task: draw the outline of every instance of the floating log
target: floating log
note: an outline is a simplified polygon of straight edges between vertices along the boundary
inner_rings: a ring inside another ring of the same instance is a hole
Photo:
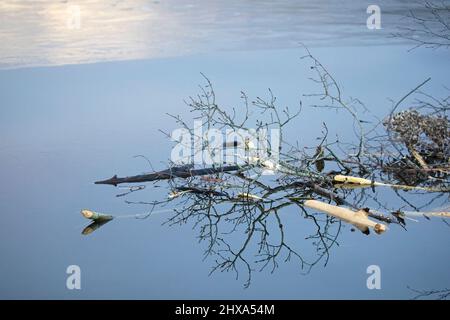
[[[304,202],[305,206],[325,213],[329,215],[337,218],[345,222],[349,223],[353,225],[365,234],[369,234],[369,228],[373,228],[373,229],[378,235],[386,231],[386,226],[382,224],[373,221],[368,218],[368,212],[364,210],[354,211],[349,209],[328,204],[320,201],[314,200],[308,200]]]
[[[104,214],[93,211],[86,209],[82,209],[81,213],[86,219],[93,220],[93,222],[89,225],[83,229],[82,234],[85,235],[91,234],[93,232],[98,229],[105,224],[109,222],[114,218],[112,215]]]
[[[113,219],[113,217],[114,216],[101,213],[100,213],[86,209],[82,209],[84,210],[81,210],[81,214],[87,219],[93,220],[96,221],[101,221],[108,220],[108,221]]]
[[[450,189],[443,189],[428,187],[402,185],[383,183],[363,178],[351,176],[337,175],[333,177],[336,187],[350,188],[365,187],[372,187],[381,186],[394,188],[406,190],[419,190],[431,192],[450,192]]]

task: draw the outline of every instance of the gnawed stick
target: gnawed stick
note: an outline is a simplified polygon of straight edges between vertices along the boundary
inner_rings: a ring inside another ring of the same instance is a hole
[[[450,192],[450,189],[443,189],[427,187],[414,186],[391,184],[378,182],[363,178],[351,176],[337,175],[333,177],[336,187],[341,187],[345,188],[347,187],[351,188],[364,187],[374,187],[381,186],[394,188],[398,189],[409,190],[420,190],[430,192]]]
[[[100,213],[90,210],[86,209],[82,209],[84,210],[81,210],[81,214],[87,219],[93,220],[95,221],[112,220],[113,218],[113,216],[111,215]]]
[[[373,221],[368,218],[368,214],[365,210],[353,211],[349,209],[332,205],[316,200],[308,200],[304,202],[305,206],[325,213],[353,225],[365,234],[369,234],[369,227],[373,229],[378,235],[386,231],[386,226],[382,224]]]
[[[167,209],[152,211],[146,213],[125,215],[116,215],[101,213],[86,209],[82,209],[81,213],[85,218],[94,221],[82,230],[82,235],[86,235],[90,234],[101,227],[105,224],[115,219],[131,218],[138,219],[144,219],[154,214],[160,213],[164,213],[173,212],[175,209]]]
[[[81,214],[87,219],[92,220],[93,222],[83,229],[82,234],[86,235],[90,234],[112,220],[113,220],[114,217],[112,215],[104,214],[89,210],[85,209],[83,209],[82,211],[81,209]]]

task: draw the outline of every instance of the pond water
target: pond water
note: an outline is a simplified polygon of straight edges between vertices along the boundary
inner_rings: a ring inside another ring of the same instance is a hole
[[[371,1],[297,1],[285,0],[277,1],[267,0],[249,1],[231,0],[227,1],[207,0],[186,1],[176,0],[160,0],[100,1],[96,0],[64,1],[43,0],[37,1],[5,0],[0,3],[0,38],[3,44],[0,54],[0,68],[11,68],[23,66],[40,66],[85,63],[104,61],[140,59],[184,55],[188,54],[246,49],[250,50],[298,47],[299,42],[306,42],[310,45],[372,45],[399,41],[386,38],[400,26],[406,26],[408,21],[402,18],[411,9],[423,10],[421,5],[407,1],[378,1],[382,14],[382,28],[374,32],[366,27],[366,21],[369,16],[366,11]]]
[[[325,121],[332,132],[348,138],[354,134],[347,116],[335,111],[312,109],[303,95],[318,89],[309,79],[309,65],[299,58],[306,53],[298,43],[303,42],[337,79],[346,95],[361,99],[372,114],[382,119],[389,111],[392,104],[425,79],[431,77],[424,90],[441,98],[447,94],[449,61],[448,51],[418,50],[408,52],[410,46],[387,36],[402,21],[397,18],[413,5],[405,1],[379,1],[382,13],[382,30],[368,30],[365,26],[367,2],[353,2],[259,1],[116,1],[112,6],[100,1],[7,1],[0,4],[0,51],[0,174],[3,182],[0,187],[0,298],[64,298],[210,299],[221,298],[239,299],[360,298],[410,298],[415,295],[407,286],[418,289],[441,289],[450,286],[449,226],[436,219],[408,223],[406,231],[394,225],[383,235],[353,233],[345,226],[325,268],[321,263],[304,276],[296,262],[281,263],[273,274],[268,270],[253,273],[250,288],[243,289],[244,278],[236,279],[232,272],[209,275],[214,259],[203,260],[204,244],[199,244],[191,224],[171,227],[161,225],[168,217],[167,213],[155,214],[144,220],[116,219],[87,237],[80,234],[87,223],[78,212],[84,208],[121,215],[144,213],[149,207],[129,204],[124,201],[151,201],[167,198],[167,188],[148,188],[125,197],[116,197],[123,189],[92,184],[96,180],[153,171],[146,160],[134,156],[145,155],[157,170],[166,168],[172,146],[159,129],[169,132],[178,126],[165,113],[191,117],[183,100],[199,92],[198,85],[205,83],[200,72],[208,76],[214,85],[221,105],[237,105],[242,89],[251,97],[267,95],[269,86],[283,105],[296,106],[301,98],[304,102],[303,112],[285,134],[306,146],[315,147]],[[282,212],[291,242],[303,247],[306,221],[295,220],[296,211],[292,208]],[[82,273],[82,290],[68,290],[66,268],[70,265],[79,265]],[[367,290],[367,269],[370,265],[379,265],[382,273],[382,290]],[[68,5],[78,5],[81,11],[80,29],[67,28]],[[388,190],[380,190],[379,196],[393,207],[400,203]],[[442,197],[439,204],[448,204],[448,198]]]

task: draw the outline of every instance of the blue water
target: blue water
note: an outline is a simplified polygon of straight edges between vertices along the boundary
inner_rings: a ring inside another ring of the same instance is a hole
[[[310,71],[306,62],[298,58],[304,54],[303,49],[293,44],[286,46],[274,40],[278,37],[297,40],[294,36],[275,29],[269,45],[256,36],[251,46],[243,35],[233,46],[216,34],[230,26],[206,19],[197,22],[209,35],[199,35],[227,50],[203,50],[201,45],[185,38],[180,44],[194,45],[195,51],[175,57],[154,57],[146,51],[138,60],[102,62],[98,60],[125,60],[113,54],[92,55],[90,44],[70,58],[55,55],[55,50],[64,49],[64,36],[57,44],[46,41],[46,32],[37,32],[36,41],[49,44],[44,54],[40,43],[28,56],[10,47],[24,45],[11,40],[11,46],[0,49],[2,66],[14,69],[0,71],[0,247],[0,298],[62,298],[67,299],[90,298],[186,299],[243,298],[313,298],[399,298],[408,299],[414,295],[406,286],[421,289],[437,289],[448,287],[450,282],[449,227],[438,219],[408,223],[408,232],[394,225],[383,235],[364,236],[345,227],[326,267],[319,264],[307,275],[303,275],[296,262],[284,263],[272,274],[268,271],[254,272],[251,287],[243,289],[244,278],[236,279],[233,273],[218,273],[208,276],[214,259],[203,261],[204,244],[199,244],[191,225],[169,227],[160,225],[168,218],[167,214],[154,215],[145,220],[124,219],[113,221],[89,236],[82,236],[81,231],[87,223],[78,212],[84,208],[122,215],[146,212],[147,206],[125,204],[124,198],[114,196],[124,190],[108,186],[93,185],[94,180],[152,171],[147,162],[133,155],[145,155],[156,169],[164,169],[170,156],[171,145],[158,129],[170,131],[177,126],[165,113],[179,114],[190,118],[183,99],[198,92],[198,84],[203,83],[202,72],[214,83],[219,101],[224,105],[238,104],[241,89],[251,97],[264,95],[270,86],[282,105],[296,106],[301,98],[304,102],[304,111],[287,133],[306,146],[314,147],[324,121],[336,132],[348,137],[353,133],[346,116],[327,111],[310,108],[304,95],[317,89],[309,79]],[[372,114],[383,117],[393,105],[389,99],[397,100],[428,76],[432,78],[425,88],[430,94],[445,96],[448,82],[449,57],[446,51],[419,50],[408,52],[409,45],[379,45],[385,41],[379,39],[369,46],[350,39],[344,44],[320,45],[312,38],[311,50],[340,82],[346,95],[362,99]],[[228,16],[232,6],[273,21],[275,26],[281,28],[285,19],[274,18],[267,2],[253,6],[261,11],[257,15],[249,1],[244,5],[194,2],[207,17],[215,12]],[[311,249],[304,240],[307,220],[298,220],[294,208],[281,213],[291,241],[311,254]],[[152,201],[167,197],[167,189],[150,187],[132,194],[125,200],[136,201]],[[366,268],[373,264],[380,265],[382,272],[382,290],[368,290]],[[74,264],[80,266],[82,273],[81,290],[68,290],[66,268]],[[171,6],[172,2],[161,1],[147,6],[163,6],[170,13],[189,20],[189,12]],[[300,23],[289,7],[298,8],[298,4],[284,1],[279,10],[289,17],[293,25]],[[394,207],[398,204],[388,191],[381,191],[384,200]],[[25,31],[2,19],[2,28]],[[168,30],[158,24],[152,32],[161,35]],[[251,28],[244,23],[236,26],[237,32]],[[106,52],[110,47],[97,44]],[[333,29],[334,23],[323,30]]]
[[[341,1],[243,0],[156,0],[100,1],[96,0],[60,1],[47,0],[35,1],[4,0],[0,4],[0,40],[3,45],[0,51],[0,68],[14,68],[26,66],[43,66],[164,57],[233,50],[250,50],[297,47],[300,42],[318,46],[394,44],[404,42],[398,39],[389,38],[390,34],[409,24],[404,17],[411,8],[419,13],[423,11],[422,6],[415,2],[407,1],[376,1],[381,11],[381,29],[370,30],[365,26],[369,15],[366,11],[372,1]]]

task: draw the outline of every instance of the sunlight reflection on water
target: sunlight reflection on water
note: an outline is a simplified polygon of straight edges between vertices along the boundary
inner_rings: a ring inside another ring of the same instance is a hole
[[[229,50],[243,50],[298,47],[300,41],[310,45],[358,45],[385,44],[387,37],[402,20],[398,18],[414,5],[406,1],[378,1],[382,11],[382,30],[367,30],[366,23],[368,1],[311,1],[231,0],[225,1],[203,0],[192,1],[170,0],[157,0],[101,1],[97,0],[59,1],[44,0],[36,1],[5,0],[0,2],[0,40],[2,44],[0,51],[0,69],[34,66],[41,66],[86,63],[117,60],[127,60],[184,55],[194,53]]]

